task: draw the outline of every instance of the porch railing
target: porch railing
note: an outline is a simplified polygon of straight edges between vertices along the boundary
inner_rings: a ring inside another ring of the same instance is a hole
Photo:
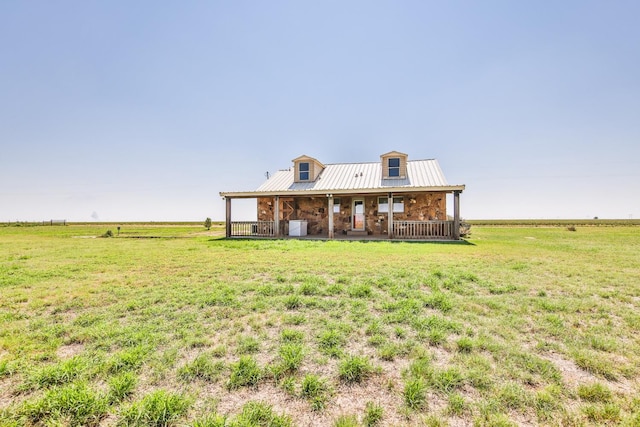
[[[414,221],[394,220],[393,225],[393,230],[394,238],[403,239],[452,239],[454,235],[453,231],[454,225],[453,221],[436,220],[430,221]]]
[[[274,237],[275,235],[274,221],[231,221],[231,237],[251,236],[260,237]]]

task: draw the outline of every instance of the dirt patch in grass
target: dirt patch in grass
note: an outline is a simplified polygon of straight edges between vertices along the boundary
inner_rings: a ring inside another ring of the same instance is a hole
[[[547,354],[540,355],[554,364],[560,371],[564,382],[571,386],[575,386],[579,384],[598,381],[600,380],[594,375],[580,368],[571,360],[566,359],[557,353],[545,353]]]
[[[584,370],[579,367],[571,360],[566,359],[557,353],[547,353],[540,356],[545,358],[554,364],[558,368],[561,373],[563,381],[572,388],[582,384],[589,384],[597,382],[604,383],[613,390],[624,394],[637,393],[638,386],[627,379],[620,377],[617,381],[613,381],[598,377],[591,373]]]
[[[56,356],[61,359],[67,359],[79,354],[84,351],[84,345],[79,343],[72,343],[74,344],[64,345],[59,347],[56,351]]]

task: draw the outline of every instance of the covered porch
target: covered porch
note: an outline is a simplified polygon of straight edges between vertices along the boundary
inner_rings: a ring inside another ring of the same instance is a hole
[[[429,196],[448,193],[453,195],[453,215],[447,219],[446,212],[438,212],[438,218],[433,218],[429,215],[415,215],[410,220],[411,212],[400,214],[394,212],[397,199],[405,200],[408,205],[428,193],[418,193],[418,197],[404,193],[351,194],[295,195],[283,195],[279,194],[267,195],[224,193],[226,233],[226,238],[301,238],[359,240],[430,240],[443,241],[460,239],[460,189],[450,190],[444,189],[439,192],[431,192]],[[254,198],[258,200],[258,221],[232,221],[232,200],[238,198]],[[382,210],[382,205],[376,204],[385,199],[387,200],[386,210]],[[442,198],[438,198],[436,202],[441,203]]]

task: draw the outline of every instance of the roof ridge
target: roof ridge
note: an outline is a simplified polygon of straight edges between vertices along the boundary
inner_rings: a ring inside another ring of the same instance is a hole
[[[367,162],[351,162],[329,163],[325,163],[325,166],[341,165],[345,165],[366,164],[381,164],[381,162],[379,161],[369,161]],[[434,158],[428,158],[426,159],[421,159],[407,160],[408,164],[410,162],[431,161],[438,160]]]

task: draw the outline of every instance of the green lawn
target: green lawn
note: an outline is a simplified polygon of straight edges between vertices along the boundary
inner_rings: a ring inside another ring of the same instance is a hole
[[[117,235],[117,225],[0,226],[0,425],[202,426],[391,425],[640,425],[640,226],[578,227],[574,233],[563,227],[525,227],[474,226],[466,244],[272,240],[224,240],[219,223],[209,231],[195,224],[123,224],[118,238],[96,238],[110,229]]]

